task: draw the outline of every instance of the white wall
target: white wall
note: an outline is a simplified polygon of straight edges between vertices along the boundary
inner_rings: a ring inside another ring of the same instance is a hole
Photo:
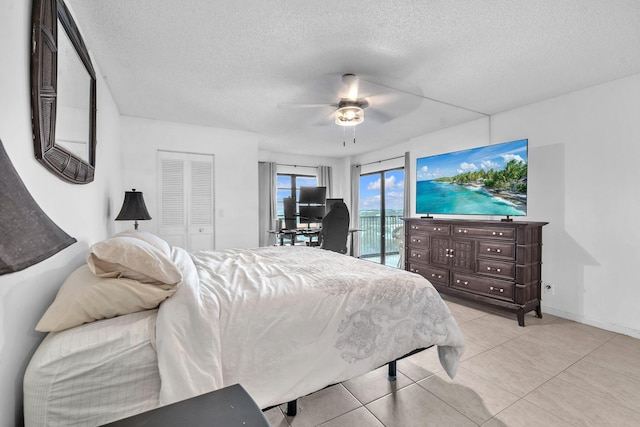
[[[123,176],[121,201],[125,191],[133,188],[144,193],[144,198],[152,220],[140,222],[140,229],[158,234],[157,213],[158,188],[157,157],[158,150],[165,150],[214,155],[214,167],[215,249],[258,246],[258,163],[257,134],[160,121],[122,116],[123,152]],[[118,222],[118,229],[132,228],[131,222]],[[120,204],[115,211],[115,216],[119,210]]]
[[[636,164],[640,155],[640,74],[569,94],[493,116],[489,132],[489,119],[478,120],[413,139],[408,145],[414,166],[416,158],[425,156],[525,138],[529,141],[528,217],[519,220],[549,221],[543,230],[543,281],[552,284],[554,295],[543,294],[542,311],[640,338],[640,289],[636,266],[640,257],[636,242],[640,239],[640,229],[634,221],[640,209],[640,193],[637,188],[640,172]],[[353,159],[356,164],[402,155],[407,147],[400,145],[378,153],[372,153]],[[407,180],[415,183],[415,167]],[[415,184],[410,192],[415,202]]]
[[[549,221],[543,232],[544,237],[543,278],[555,287],[554,295],[544,295],[543,306],[547,311],[580,321],[635,336],[640,338],[640,289],[636,272],[640,252],[636,244],[640,237],[640,229],[634,223],[640,208],[640,198],[637,185],[640,175],[637,163],[640,156],[640,74],[631,77],[570,94],[503,114],[494,121],[494,142],[513,139],[518,135],[527,136],[531,145],[529,161],[534,169],[528,184],[533,196],[528,202],[530,218]]]
[[[13,164],[33,197],[47,215],[78,242],[50,258],[24,270],[0,276],[0,417],[0,426],[20,425],[22,421],[22,378],[29,358],[45,334],[34,332],[35,325],[54,297],[58,288],[66,276],[83,262],[88,247],[113,232],[113,223],[109,214],[115,198],[120,199],[120,174],[109,173],[117,169],[120,159],[119,114],[95,63],[98,78],[97,95],[98,107],[97,130],[97,166],[94,182],[86,185],[69,184],[56,177],[35,160],[31,132],[30,67],[31,2],[20,0],[4,0],[0,17],[0,56],[2,63],[0,70],[0,138]]]

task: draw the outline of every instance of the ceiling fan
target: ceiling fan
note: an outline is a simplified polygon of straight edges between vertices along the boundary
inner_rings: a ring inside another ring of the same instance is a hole
[[[334,124],[345,127],[352,127],[363,123],[365,119],[365,108],[369,118],[378,123],[384,123],[395,118],[400,114],[390,114],[394,111],[398,113],[403,109],[398,107],[397,103],[399,96],[403,93],[392,93],[396,90],[385,85],[366,80],[355,74],[349,73],[341,75],[341,86],[336,96],[338,102],[315,104],[280,104],[281,107],[286,108],[331,107]],[[325,118],[320,124],[327,124],[331,122]]]
[[[335,124],[342,126],[355,126],[364,122],[364,109],[370,105],[365,98],[360,99],[358,96],[359,84],[359,77],[353,74],[344,74],[342,77],[342,81],[346,89],[347,98],[341,98],[337,106],[337,110],[335,112]]]

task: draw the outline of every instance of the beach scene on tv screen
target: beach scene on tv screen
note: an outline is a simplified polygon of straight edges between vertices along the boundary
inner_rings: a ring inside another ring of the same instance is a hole
[[[463,214],[513,216],[526,215],[527,192],[527,139],[521,140],[417,159],[416,214]]]

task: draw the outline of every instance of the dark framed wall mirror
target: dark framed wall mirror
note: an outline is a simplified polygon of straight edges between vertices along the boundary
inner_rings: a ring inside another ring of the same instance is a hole
[[[77,184],[84,184],[94,181],[96,150],[96,76],[88,51],[70,12],[63,0],[33,0],[32,23],[31,84],[33,141],[36,158],[48,169],[63,180]]]

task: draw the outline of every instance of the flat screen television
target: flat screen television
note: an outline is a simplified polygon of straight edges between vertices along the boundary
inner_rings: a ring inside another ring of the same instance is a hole
[[[416,214],[435,214],[510,216],[524,216],[527,212],[527,179],[528,157],[528,139],[520,140],[431,156],[417,159],[416,176]]]

